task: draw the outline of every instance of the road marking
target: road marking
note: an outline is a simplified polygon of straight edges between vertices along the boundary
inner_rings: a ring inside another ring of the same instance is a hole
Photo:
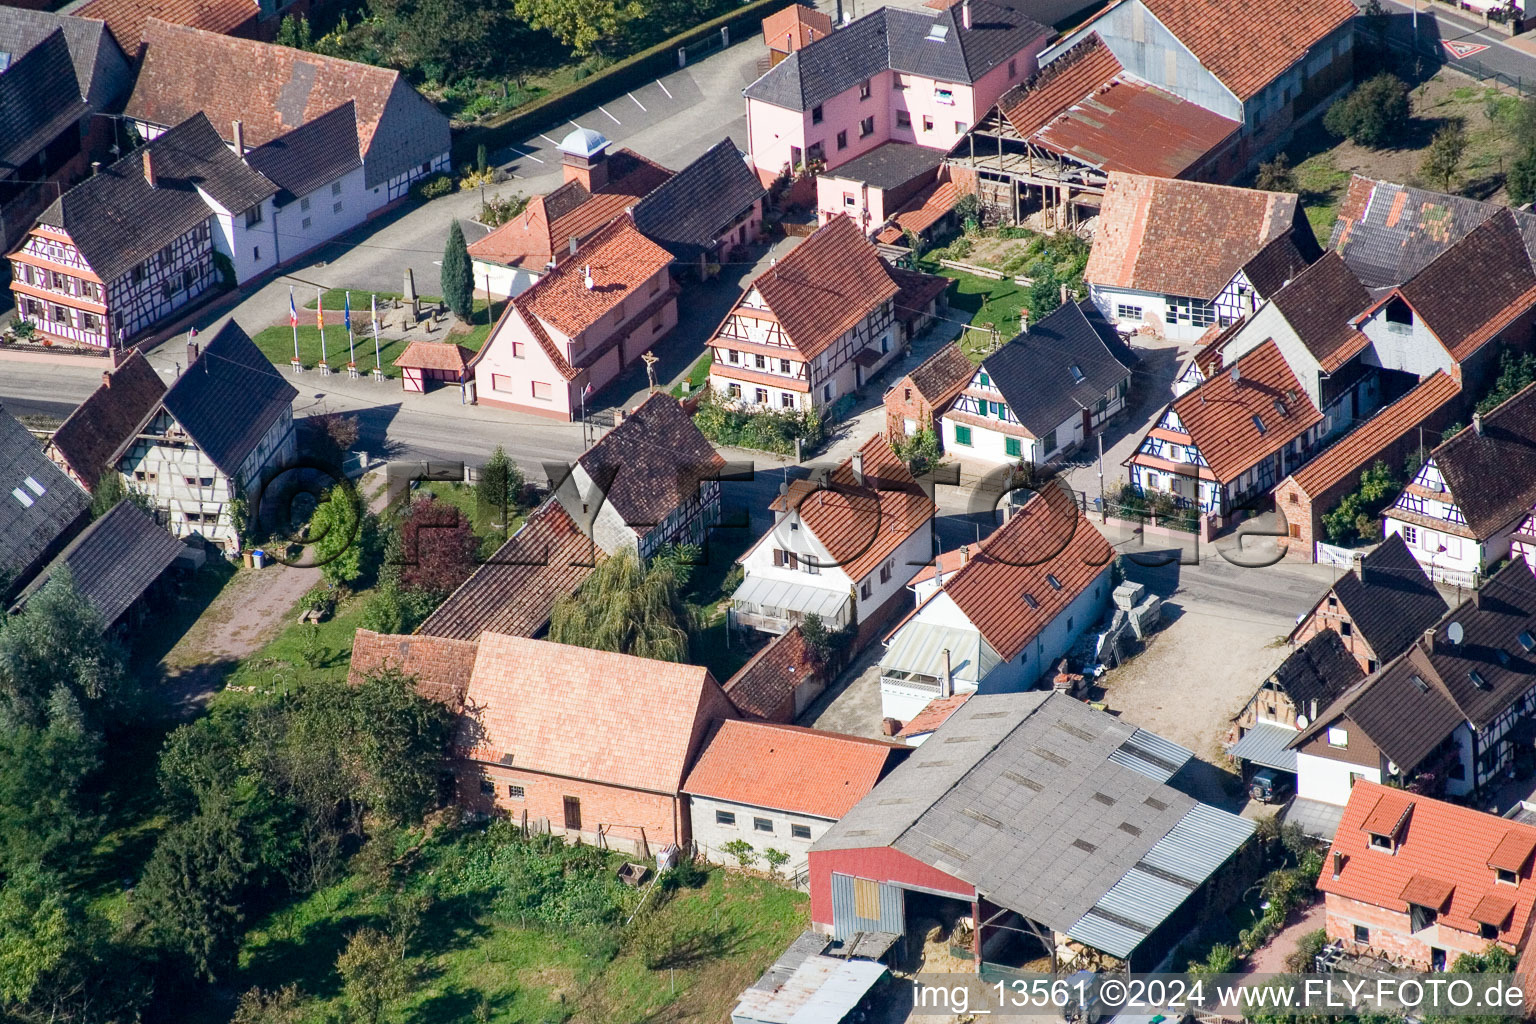
[[[530,153],[525,153],[520,151],[514,146],[507,147],[515,154],[520,157],[530,159],[543,165],[544,161],[543,161]]]
[[[598,105],[598,109],[602,112],[617,124],[623,124],[619,120],[602,106]]]
[[[1460,41],[1442,40],[1442,44],[1454,58],[1465,58],[1486,50],[1490,48],[1489,44],[1471,43]]]
[[[659,78],[656,83],[662,90],[670,100],[674,97]]]
[[[641,111],[646,111],[646,109],[642,103],[634,96],[632,92],[626,94],[643,110]]]
[[[559,146],[559,142],[542,133],[541,132],[539,137],[544,139],[557,147]]]
[[[573,125],[579,130],[586,130],[580,124],[576,122],[573,119],[568,122]]]

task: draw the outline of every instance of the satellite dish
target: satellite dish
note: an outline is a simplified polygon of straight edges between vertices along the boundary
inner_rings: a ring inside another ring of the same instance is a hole
[[[1458,622],[1451,622],[1447,628],[1447,637],[1450,643],[1454,645],[1460,645],[1464,639],[1464,627]]]
[[[1296,723],[1298,730],[1304,730],[1308,727],[1309,721],[1305,714],[1296,716]]]
[[[1399,767],[1395,762],[1389,761],[1388,768],[1389,775],[1397,775],[1399,772]]]

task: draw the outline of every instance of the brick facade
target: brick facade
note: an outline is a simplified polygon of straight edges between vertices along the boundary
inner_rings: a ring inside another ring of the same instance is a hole
[[[908,375],[904,377],[885,393],[884,400],[886,415],[885,436],[893,441],[907,436],[905,421],[910,420],[916,424],[916,431],[927,429],[939,434],[938,418],[942,411],[933,407]]]
[[[1286,522],[1288,535],[1277,539],[1284,556],[1308,562],[1315,562],[1315,543],[1326,538],[1321,517],[1327,506],[1315,501],[1302,490],[1293,477],[1287,477],[1274,491],[1275,506]]]
[[[1339,634],[1346,648],[1367,673],[1375,671],[1379,666],[1381,660],[1362,635],[1353,629],[1347,613],[1341,604],[1330,607],[1331,597],[1324,599],[1302,623],[1297,626],[1292,638],[1293,645],[1300,646],[1322,631],[1332,629]]]
[[[1407,961],[1421,968],[1428,968],[1432,961],[1432,948],[1444,950],[1446,966],[1463,953],[1479,953],[1494,943],[1514,952],[1510,944],[1482,938],[1478,935],[1437,923],[1416,933],[1412,932],[1409,913],[1362,902],[1329,893],[1326,897],[1325,929],[1329,942],[1340,941],[1347,952],[1361,954],[1380,954],[1394,960]],[[1354,928],[1358,925],[1367,929],[1368,942],[1356,942]]]
[[[692,836],[684,797],[656,792],[594,783],[465,759],[458,762],[455,769],[458,803],[474,813],[505,815],[536,829],[597,845],[620,849],[639,855],[654,854],[666,844],[686,844]],[[579,800],[580,828],[572,831],[565,828],[566,798]],[[508,786],[522,787],[521,799],[511,794]],[[493,792],[483,791],[488,782]]]

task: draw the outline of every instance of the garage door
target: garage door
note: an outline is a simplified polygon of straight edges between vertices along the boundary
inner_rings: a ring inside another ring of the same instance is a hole
[[[904,907],[903,890],[897,886],[834,872],[831,876],[834,938],[840,940],[851,938],[855,933],[880,931],[898,935],[904,934]]]

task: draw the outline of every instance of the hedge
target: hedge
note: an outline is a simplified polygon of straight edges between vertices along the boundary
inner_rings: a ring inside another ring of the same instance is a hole
[[[677,70],[676,50],[706,40],[727,26],[733,43],[760,31],[761,20],[792,4],[797,0],[753,0],[737,10],[710,20],[618,62],[589,77],[495,119],[465,128],[453,142],[454,165],[472,161],[480,144],[492,150],[520,141],[647,83]]]

